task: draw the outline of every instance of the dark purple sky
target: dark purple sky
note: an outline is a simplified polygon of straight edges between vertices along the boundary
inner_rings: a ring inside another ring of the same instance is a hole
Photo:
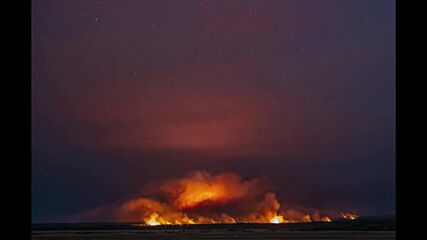
[[[278,197],[284,206],[299,206],[328,210],[353,209],[364,215],[395,213],[395,1],[273,0],[138,1],[33,0],[32,15],[32,222],[63,221],[68,216],[119,200],[138,191],[148,181],[180,176],[187,172],[202,169],[212,172],[233,171],[248,179],[266,174],[274,181]]]

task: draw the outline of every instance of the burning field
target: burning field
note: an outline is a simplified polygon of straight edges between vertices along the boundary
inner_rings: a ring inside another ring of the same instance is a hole
[[[117,204],[112,210],[112,216],[115,221],[141,222],[145,225],[169,225],[192,224],[233,223],[289,223],[318,221],[329,222],[335,217],[322,215],[316,210],[309,212],[303,212],[283,207],[272,190],[270,180],[262,178],[257,178],[250,180],[244,180],[237,174],[228,172],[216,174],[211,174],[205,171],[195,171],[181,178],[172,179],[148,184],[140,195]],[[352,219],[357,219],[357,214],[343,213],[339,218]]]
[[[306,210],[287,208],[280,203],[274,191],[272,182],[267,178],[243,179],[235,173],[225,172],[214,174],[204,171],[197,171],[186,174],[184,177],[152,182],[146,185],[139,194],[125,199],[109,207],[101,207],[79,216],[79,219],[90,219],[91,223],[84,223],[32,224],[32,239],[108,239],[156,239],[160,240],[183,239],[283,239],[391,239],[395,239],[394,219],[384,218],[372,219],[360,218],[354,213],[323,212],[319,210]]]

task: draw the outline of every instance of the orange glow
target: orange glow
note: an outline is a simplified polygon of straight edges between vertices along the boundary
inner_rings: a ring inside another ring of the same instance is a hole
[[[320,216],[319,211],[315,211],[311,214],[298,211],[294,209],[282,209],[275,193],[271,192],[268,183],[257,179],[246,181],[234,173],[222,173],[214,175],[204,171],[196,171],[182,178],[173,179],[151,185],[152,189],[149,193],[160,198],[137,198],[126,201],[116,211],[117,220],[125,221],[142,221],[145,226],[165,225],[231,223],[243,222],[248,223],[274,223],[272,224],[318,221],[331,222],[330,216]],[[355,216],[347,214],[345,216],[350,218]]]
[[[347,213],[341,213],[341,216],[346,219],[350,220],[354,220],[358,218],[358,215],[357,214]]]
[[[215,175],[210,175],[209,173],[202,171],[198,171],[191,174],[191,176],[167,182],[161,185],[161,190],[171,198],[173,207],[177,209],[186,209],[196,207],[201,204],[216,203],[224,203],[239,199],[247,195],[252,188],[256,188],[256,181],[248,181],[242,182],[239,176],[231,173],[226,173]]]
[[[162,224],[166,224],[169,223],[163,220],[164,219],[159,219],[159,215],[156,213],[154,213],[150,215],[150,218],[145,220],[145,223],[151,226],[161,225],[161,223],[157,220],[159,220],[163,222]]]

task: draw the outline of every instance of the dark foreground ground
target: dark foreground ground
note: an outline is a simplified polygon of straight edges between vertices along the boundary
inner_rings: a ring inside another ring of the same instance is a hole
[[[32,239],[36,240],[47,239],[70,240],[84,239],[89,240],[125,239],[132,240],[144,239],[145,240],[180,240],[203,239],[216,239],[220,240],[235,239],[343,239],[395,239],[395,226],[394,219],[360,219],[362,220],[342,221],[327,223],[320,222],[308,223],[282,224],[217,224],[170,226],[159,226],[145,227],[137,226],[131,223],[107,223],[85,224],[33,224],[32,229]]]

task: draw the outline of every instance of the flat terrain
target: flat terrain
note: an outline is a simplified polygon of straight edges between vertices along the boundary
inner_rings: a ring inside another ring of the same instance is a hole
[[[129,230],[124,231],[120,230],[114,230],[104,231],[92,230],[90,231],[64,231],[60,232],[56,231],[52,232],[33,232],[32,239],[37,240],[52,239],[75,240],[79,239],[102,240],[112,239],[157,240],[170,240],[211,239],[225,240],[230,239],[315,239],[383,239],[381,240],[395,239],[395,231],[267,231],[252,231],[248,230],[230,231],[205,231],[197,232],[193,231],[189,232],[168,232],[162,231],[156,232],[152,232]]]
[[[328,223],[323,222],[301,223],[275,224],[250,224],[246,223],[230,224],[209,224],[173,226],[141,226],[134,223],[88,223],[66,224],[32,224],[32,240],[46,240],[50,239],[65,240],[106,240],[110,239],[147,240],[188,240],[215,239],[219,240],[236,239],[334,239],[395,239],[395,224],[394,219],[372,219],[370,220],[340,221]]]

